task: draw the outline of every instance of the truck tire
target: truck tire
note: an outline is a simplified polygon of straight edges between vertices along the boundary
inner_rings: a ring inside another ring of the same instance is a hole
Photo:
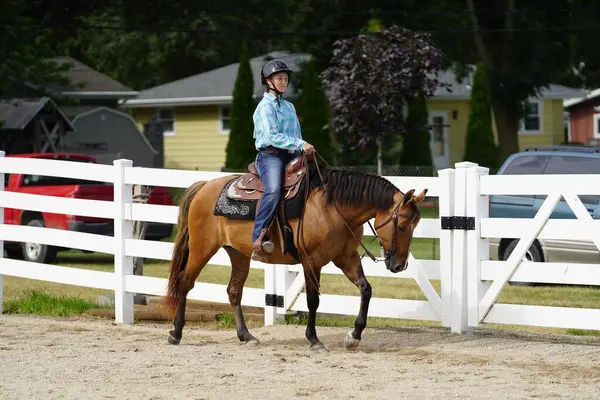
[[[56,260],[57,251],[55,247],[43,244],[27,242],[21,244],[23,259],[27,261],[39,263],[50,263]],[[34,219],[29,221],[26,225],[29,226],[41,227],[45,227],[45,224],[43,220]]]

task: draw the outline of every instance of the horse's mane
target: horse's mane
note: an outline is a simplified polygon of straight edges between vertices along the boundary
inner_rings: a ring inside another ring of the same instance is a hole
[[[361,206],[363,205],[372,206],[379,210],[386,210],[392,207],[394,203],[394,194],[400,190],[386,179],[376,175],[353,171],[326,167],[319,164],[319,168],[325,184],[325,191],[327,198],[327,204],[335,204],[338,206]],[[309,191],[323,189],[323,185],[317,170],[312,160],[309,165]]]

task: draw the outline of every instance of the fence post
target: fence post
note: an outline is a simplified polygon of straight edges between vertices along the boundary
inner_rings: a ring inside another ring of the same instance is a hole
[[[285,316],[289,313],[287,308],[289,303],[287,293],[288,290],[296,278],[298,274],[293,271],[290,271],[288,265],[276,265],[274,266],[276,281],[276,314],[275,318],[280,321],[285,321]]]
[[[452,276],[453,254],[453,237],[452,222],[454,214],[455,169],[448,168],[438,171],[441,182],[439,201],[439,213],[441,221],[440,244],[440,262],[442,313],[442,326],[447,327],[451,327],[452,319]]]
[[[468,324],[467,303],[467,288],[466,255],[467,250],[466,243],[466,233],[473,221],[467,217],[466,202],[466,172],[468,167],[476,167],[477,164],[469,162],[461,162],[455,164],[455,188],[454,215],[452,219],[453,241],[452,288],[452,315],[451,332],[460,334],[469,330]]]
[[[467,275],[468,297],[467,301],[468,305],[468,325],[476,328],[479,324],[479,305],[490,284],[489,282],[481,281],[481,260],[489,260],[489,239],[482,239],[480,230],[481,219],[489,216],[489,196],[480,194],[480,181],[482,176],[489,174],[489,168],[477,167],[468,168],[467,172],[466,189],[467,187],[466,201],[467,212],[470,217],[474,219],[474,224],[473,229],[467,231]]]
[[[270,326],[275,325],[276,321],[277,314],[276,303],[276,282],[275,265],[271,264],[263,263],[264,267],[264,288],[265,296],[264,319],[264,326]]]
[[[117,323],[128,324],[132,324],[134,319],[134,297],[133,293],[127,293],[125,284],[126,276],[133,274],[133,257],[127,257],[125,251],[125,243],[127,239],[133,238],[133,225],[132,221],[126,219],[126,204],[133,202],[133,185],[124,183],[125,168],[132,167],[133,163],[131,160],[121,159],[112,161],[115,167],[114,196],[115,215],[114,218],[114,237],[115,247],[114,252],[115,294],[115,318]]]
[[[0,274],[0,316],[3,311],[3,276],[4,275]],[[5,190],[4,184],[5,178],[5,173],[2,171],[0,171],[0,193]],[[4,223],[4,207],[0,205],[0,225]],[[0,239],[0,259],[4,258],[4,251],[3,240]],[[5,155],[5,151],[0,151],[0,158],[3,158]]]

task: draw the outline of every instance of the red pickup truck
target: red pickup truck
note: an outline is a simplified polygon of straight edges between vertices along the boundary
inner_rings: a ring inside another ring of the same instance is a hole
[[[61,197],[113,201],[113,185],[109,183],[41,175],[15,174],[5,174],[5,191],[36,194]],[[5,208],[4,213],[4,223],[44,227],[113,236],[113,221],[101,218],[60,214]],[[47,263],[55,260],[57,252],[70,249],[35,243],[22,243],[5,241],[5,248],[10,258],[22,258],[28,261]],[[14,154],[6,157],[38,158],[73,161],[78,162],[97,163],[96,159],[92,156],[80,154],[58,153],[36,153],[34,154]],[[171,236],[173,224],[146,222],[145,240],[160,240]],[[147,204],[172,205],[172,197],[165,187],[154,187]]]

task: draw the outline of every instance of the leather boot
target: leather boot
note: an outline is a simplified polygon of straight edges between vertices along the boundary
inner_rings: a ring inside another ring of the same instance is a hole
[[[265,235],[268,229],[262,229],[260,235],[253,244],[253,252],[251,256],[251,260],[262,261],[262,257],[266,257],[272,253],[275,247],[273,242],[268,239],[263,241]]]

